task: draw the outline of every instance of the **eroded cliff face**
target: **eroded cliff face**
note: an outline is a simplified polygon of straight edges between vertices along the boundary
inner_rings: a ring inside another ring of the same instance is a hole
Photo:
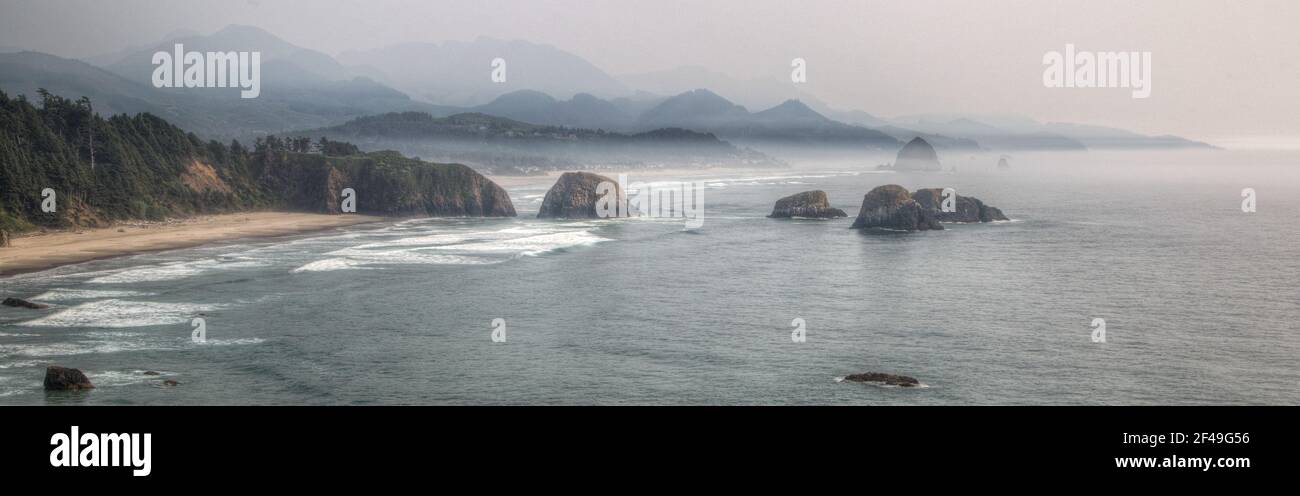
[[[595,207],[600,197],[597,190],[600,183],[605,182],[614,185],[609,194],[618,195],[618,182],[602,175],[585,172],[566,172],[560,176],[552,187],[547,193],[537,216],[539,218],[568,218],[572,219],[589,218],[600,218]]]

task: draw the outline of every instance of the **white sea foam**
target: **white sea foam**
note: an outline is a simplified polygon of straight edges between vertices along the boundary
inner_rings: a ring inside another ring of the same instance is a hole
[[[431,249],[453,250],[463,252],[498,253],[512,253],[522,255],[534,255],[568,247],[588,245],[610,240],[585,231],[571,231],[522,237],[518,238],[481,242],[438,246],[426,248]]]
[[[176,262],[124,269],[102,276],[91,279],[86,282],[93,283],[133,283],[178,280],[214,270],[224,270],[264,266],[264,262],[256,260],[244,260],[226,261],[214,259],[205,259],[196,261]]]
[[[99,290],[85,289],[55,288],[30,299],[41,302],[60,301],[87,299],[121,298],[147,296],[151,296],[155,294],[153,293],[125,290]]]
[[[110,328],[137,327],[186,323],[197,313],[220,309],[222,305],[185,303],[167,303],[131,301],[116,299],[107,299],[80,304],[44,317],[16,324],[22,326],[45,327],[106,327]]]
[[[45,360],[19,360],[14,362],[4,363],[0,363],[0,369],[35,367],[40,366],[49,362]]]
[[[323,272],[356,268],[363,268],[364,262],[359,261],[346,258],[330,258],[311,262],[291,270],[291,273],[314,272]]]
[[[492,230],[468,229],[447,226],[443,223],[435,225],[422,224],[408,231],[407,236],[385,239],[367,238],[369,242],[327,252],[328,258],[308,262],[292,270],[291,273],[322,272],[366,268],[385,265],[477,265],[500,263],[519,256],[532,256],[567,247],[591,244],[609,240],[590,233],[590,229],[601,226],[605,221],[533,224]],[[439,232],[430,233],[431,227]]]

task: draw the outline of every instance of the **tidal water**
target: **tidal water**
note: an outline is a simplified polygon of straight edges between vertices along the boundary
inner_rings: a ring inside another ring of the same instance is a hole
[[[1015,156],[1010,170],[994,169],[995,157],[946,157],[957,173],[878,173],[876,161],[845,159],[793,160],[789,170],[706,170],[677,177],[629,175],[632,181],[700,181],[705,185],[703,226],[687,230],[682,219],[534,220],[551,178],[508,188],[521,217],[510,219],[421,219],[366,225],[296,237],[236,242],[93,262],[0,280],[0,293],[50,303],[48,311],[0,308],[0,404],[1298,404],[1300,398],[1300,155],[1218,151],[1191,153],[1099,153]],[[949,187],[1002,209],[1013,221],[950,227],[936,232],[871,234],[848,229],[866,191],[888,182],[917,187]],[[766,219],[777,198],[809,189],[822,189],[851,217],[835,221]],[[98,387],[90,392],[44,393],[40,384],[48,364],[82,368]],[[845,375],[870,371],[912,375],[925,387],[904,389],[837,381]],[[1243,187],[1257,192],[1257,212],[1241,212]],[[1105,320],[1106,343],[1093,343],[1094,319]],[[192,340],[194,318],[203,318],[206,342]],[[794,320],[803,321],[807,342],[791,341]],[[493,342],[494,320],[505,329],[505,342]]]

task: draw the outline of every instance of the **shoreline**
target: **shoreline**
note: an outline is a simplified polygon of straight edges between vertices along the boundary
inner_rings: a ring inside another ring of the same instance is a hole
[[[385,221],[385,217],[350,214],[342,215],[290,212],[263,211],[241,213],[206,215],[154,223],[122,223],[108,227],[62,230],[11,237],[11,247],[0,248],[0,279],[12,276],[97,260],[161,251],[194,247],[214,242],[277,237],[329,230],[334,228]]]

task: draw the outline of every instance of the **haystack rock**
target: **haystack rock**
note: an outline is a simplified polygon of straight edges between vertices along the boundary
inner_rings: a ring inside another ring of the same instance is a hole
[[[899,151],[893,169],[903,171],[942,171],[943,169],[935,150],[929,143],[920,137],[916,137],[909,142]]]
[[[819,189],[800,193],[782,198],[776,202],[773,212],[767,217],[774,218],[829,218],[848,217],[844,211],[830,206],[827,194]]]
[[[997,164],[997,168],[1002,169],[1009,169],[1010,165],[1007,156],[1001,156]]]
[[[999,209],[985,204],[979,199],[954,194],[954,212],[942,212],[943,188],[929,188],[918,190],[912,194],[913,199],[924,208],[929,211],[941,222],[977,223],[1009,220]]]
[[[78,369],[55,366],[48,366],[44,381],[44,389],[48,391],[78,390],[91,389],[95,387],[85,375]]]
[[[906,231],[929,230],[942,230],[943,227],[931,212],[913,199],[908,191],[900,185],[890,185],[878,186],[865,195],[859,214],[852,227],[866,229],[882,229]]]
[[[614,186],[609,190],[615,197],[610,199],[612,208],[617,208],[618,183],[614,180],[597,174],[585,172],[567,172],[562,174],[545,196],[537,218],[567,218],[571,219],[590,218],[601,218],[596,208],[599,197],[597,190],[599,184],[606,181]]]

